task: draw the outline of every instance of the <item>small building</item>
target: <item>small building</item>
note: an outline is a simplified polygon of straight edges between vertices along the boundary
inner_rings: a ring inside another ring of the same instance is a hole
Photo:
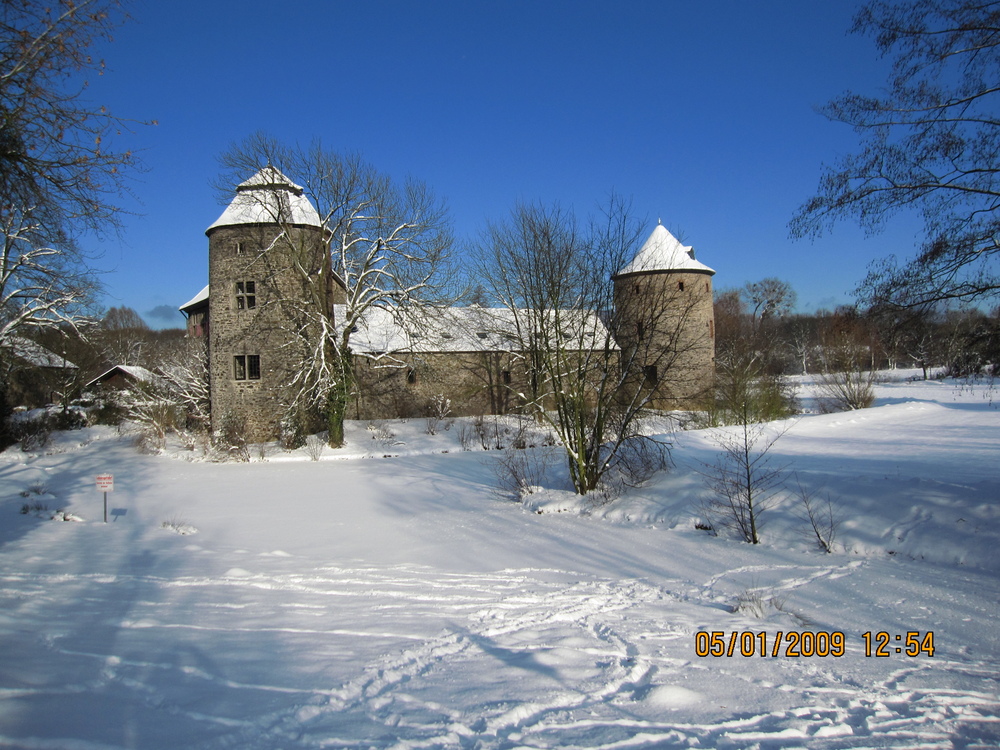
[[[84,386],[85,390],[97,387],[110,388],[120,390],[124,390],[137,385],[147,384],[154,385],[160,380],[160,376],[146,368],[139,366],[115,365],[89,381]]]
[[[62,402],[66,393],[70,392],[80,375],[78,366],[64,357],[23,336],[11,336],[5,341],[0,358],[3,371],[0,375],[6,382],[8,403],[13,404],[35,407]]]

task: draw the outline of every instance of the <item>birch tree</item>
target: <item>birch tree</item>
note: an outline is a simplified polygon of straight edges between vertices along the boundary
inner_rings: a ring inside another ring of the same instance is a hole
[[[423,308],[449,300],[452,235],[446,205],[423,183],[414,179],[396,181],[356,155],[333,152],[317,141],[307,147],[285,145],[260,132],[231,147],[220,159],[225,172],[219,183],[229,188],[268,164],[299,181],[318,212],[324,231],[324,268],[320,272],[304,261],[299,267],[304,294],[299,298],[286,298],[281,302],[296,312],[288,318],[302,364],[294,380],[300,403],[325,411],[331,447],[343,444],[343,420],[356,383],[351,338],[365,323],[366,314],[378,307],[398,318],[419,317]],[[288,227],[281,240],[295,244],[295,233],[289,230],[293,218],[279,209],[274,211],[274,222]],[[305,259],[312,250],[302,246],[297,253]]]

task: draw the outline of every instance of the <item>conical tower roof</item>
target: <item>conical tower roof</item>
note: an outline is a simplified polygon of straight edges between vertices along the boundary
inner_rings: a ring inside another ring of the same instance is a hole
[[[236,195],[220,217],[207,229],[206,234],[217,227],[250,224],[288,224],[321,227],[322,223],[316,209],[303,193],[303,188],[294,183],[275,167],[268,165],[238,186]]]
[[[618,276],[640,273],[673,272],[686,272],[714,274],[714,270],[696,260],[693,247],[682,245],[662,224],[658,224],[632,261],[615,275]]]

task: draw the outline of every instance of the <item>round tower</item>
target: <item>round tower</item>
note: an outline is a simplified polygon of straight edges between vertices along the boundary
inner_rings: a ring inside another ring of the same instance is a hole
[[[650,407],[660,409],[691,408],[709,393],[714,379],[715,341],[712,280],[715,271],[697,260],[692,247],[685,246],[660,224],[653,231],[631,262],[614,275],[615,314],[614,325],[622,357],[622,364],[636,393],[650,397]]]
[[[235,425],[251,443],[275,438],[299,390],[295,379],[320,336],[317,315],[322,309],[329,309],[329,257],[324,241],[324,229],[318,213],[301,188],[270,165],[237,187],[235,197],[216,221],[205,231],[209,241],[209,346],[212,430],[217,431]]]

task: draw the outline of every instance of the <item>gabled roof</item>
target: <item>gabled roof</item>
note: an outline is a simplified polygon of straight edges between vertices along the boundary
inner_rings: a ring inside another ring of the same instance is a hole
[[[209,301],[209,285],[206,285],[196,296],[178,308],[182,312],[189,310],[187,309],[206,305]]]
[[[267,224],[280,223],[320,227],[322,223],[314,206],[303,193],[303,188],[295,184],[275,167],[267,166],[239,185],[236,195],[219,218],[208,227],[206,234],[217,227],[250,224]]]
[[[14,356],[31,366],[36,367],[66,369],[79,369],[74,363],[31,340],[20,336],[11,336],[4,344]]]
[[[662,224],[658,224],[631,262],[617,273],[615,277],[636,273],[667,272],[689,272],[715,274],[714,270],[696,260],[693,248],[681,244]]]
[[[144,367],[139,366],[117,365],[110,368],[85,384],[84,388],[89,388],[96,384],[101,383],[117,375],[122,375],[124,379],[133,382],[156,384],[161,380],[160,376]]]
[[[519,349],[515,314],[506,308],[487,308],[475,306],[464,307],[423,308],[411,316],[395,315],[386,309],[374,308],[369,310],[351,334],[351,348],[356,352],[369,354],[395,352],[424,353],[510,351]],[[572,310],[560,311],[562,328],[572,330],[574,334],[566,344],[570,349],[578,345],[586,349],[602,348],[611,337],[598,315]],[[334,312],[336,321],[342,326],[346,309],[344,305],[335,305]],[[518,311],[526,316],[529,311]]]

